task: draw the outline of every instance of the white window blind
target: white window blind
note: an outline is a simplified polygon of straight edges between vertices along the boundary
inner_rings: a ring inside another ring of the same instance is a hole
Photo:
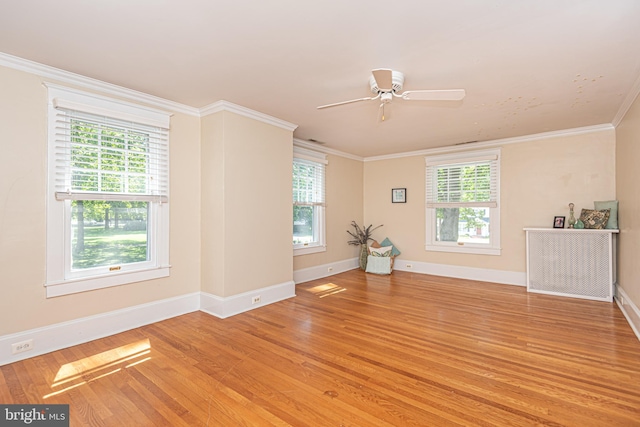
[[[325,187],[324,183],[325,177],[325,166],[324,162],[313,161],[297,157],[296,156],[293,160],[294,173],[293,176],[293,204],[297,206],[325,206]]]
[[[57,200],[130,200],[160,202],[168,202],[168,174],[169,170],[168,129],[155,124],[109,116],[83,111],[68,108],[74,104],[62,102],[55,104],[55,192]]]
[[[498,157],[493,155],[459,161],[451,160],[443,160],[431,161],[427,159],[426,182],[426,195],[427,207],[434,208],[479,207],[497,207],[498,195]]]

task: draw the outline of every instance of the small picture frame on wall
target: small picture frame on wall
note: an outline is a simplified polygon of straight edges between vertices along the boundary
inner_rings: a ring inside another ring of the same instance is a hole
[[[392,203],[406,203],[406,188],[393,188],[392,191]]]
[[[564,228],[565,222],[565,216],[555,216],[554,219],[553,228]]]

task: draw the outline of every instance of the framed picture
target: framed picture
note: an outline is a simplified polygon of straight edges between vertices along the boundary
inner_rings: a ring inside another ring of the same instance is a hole
[[[406,188],[393,188],[392,191],[392,203],[406,203]]]
[[[554,220],[553,228],[564,228],[565,222],[565,217],[563,216],[556,216],[555,215]]]

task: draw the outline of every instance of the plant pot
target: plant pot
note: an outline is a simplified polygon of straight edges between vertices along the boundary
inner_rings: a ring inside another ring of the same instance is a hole
[[[368,249],[367,245],[361,245],[360,248],[359,263],[360,269],[365,270],[366,270],[368,254]]]

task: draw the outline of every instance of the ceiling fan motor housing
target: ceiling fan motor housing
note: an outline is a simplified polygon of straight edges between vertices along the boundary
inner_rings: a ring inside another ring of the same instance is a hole
[[[382,92],[381,95],[380,99],[383,104],[384,104],[388,103],[392,101],[393,95],[391,92]]]
[[[393,70],[392,73],[392,86],[391,90],[380,89],[374,77],[372,75],[370,78],[370,84],[371,92],[376,95],[383,93],[389,93],[393,92],[396,93],[402,90],[404,81],[404,74],[401,72]]]

